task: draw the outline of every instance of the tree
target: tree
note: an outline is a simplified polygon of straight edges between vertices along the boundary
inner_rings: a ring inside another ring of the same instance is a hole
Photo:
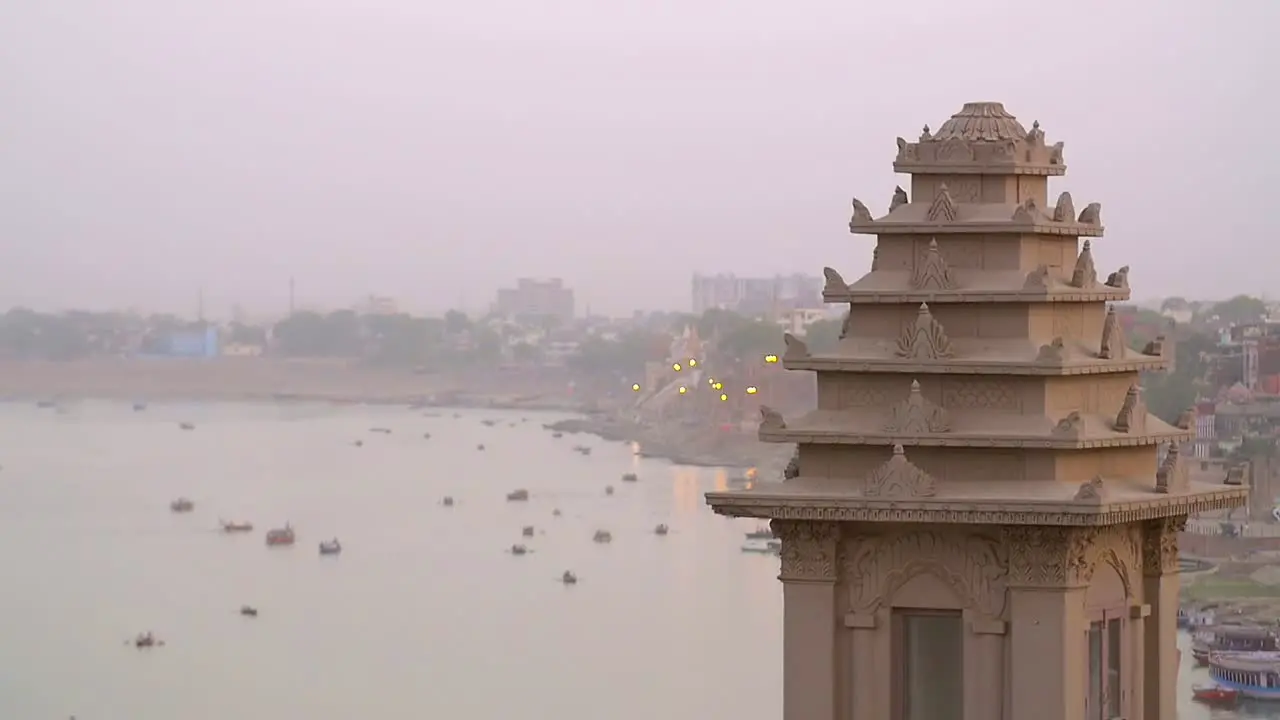
[[[456,336],[466,332],[472,328],[472,322],[464,312],[452,309],[445,313],[443,319],[446,331],[449,335]]]
[[[784,348],[783,331],[779,326],[767,322],[749,321],[730,330],[722,335],[718,344],[720,351],[733,358],[740,359],[782,352]]]
[[[1256,322],[1266,317],[1267,313],[1267,308],[1265,303],[1259,299],[1245,295],[1238,295],[1228,300],[1215,304],[1210,312],[1217,315],[1224,322],[1236,324],[1246,324]]]

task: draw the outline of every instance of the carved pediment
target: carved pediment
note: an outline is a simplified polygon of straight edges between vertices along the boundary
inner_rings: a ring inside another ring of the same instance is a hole
[[[838,271],[830,267],[824,267],[823,270],[825,280],[824,293],[831,292],[846,292],[849,286],[848,285]]]
[[[1091,241],[1086,239],[1075,263],[1070,283],[1073,287],[1085,289],[1095,287],[1097,280],[1097,273],[1091,250]]]
[[[777,411],[765,405],[760,405],[761,422],[758,428],[762,431],[770,430],[771,431],[782,430],[786,428],[786,424],[782,415]]]
[[[1062,364],[1066,359],[1065,343],[1063,337],[1059,336],[1053,339],[1050,343],[1040,346],[1036,360],[1037,363],[1051,364]]]
[[[911,280],[912,287],[918,290],[950,290],[955,288],[955,283],[950,268],[940,253],[936,239],[931,239],[923,256],[916,261]]]
[[[801,360],[809,358],[810,354],[806,344],[795,336],[789,333],[784,333],[784,338],[785,350],[783,356],[783,361],[792,360]]]
[[[1072,223],[1076,215],[1072,198],[1069,192],[1062,192],[1059,197],[1053,213],[1053,219],[1055,222]]]
[[[865,481],[864,488],[864,495],[870,497],[897,498],[910,498],[933,497],[937,492],[934,478],[907,460],[902,445],[894,445],[893,455],[889,460],[872,471]]]
[[[932,222],[953,222],[957,215],[957,208],[945,183],[942,183],[939,187],[934,199],[925,217]]]
[[[1106,489],[1103,479],[1100,475],[1095,475],[1092,479],[1081,484],[1072,499],[1077,502],[1095,503],[1100,504],[1104,502],[1106,498]]]
[[[860,225],[874,222],[871,212],[865,204],[855,197],[852,200],[852,207],[853,211],[850,223],[851,228]]]
[[[1118,319],[1114,306],[1109,306],[1103,325],[1099,352],[1098,357],[1104,359],[1119,359],[1124,356],[1125,342],[1122,328]]]
[[[908,397],[892,407],[883,429],[890,433],[916,434],[943,433],[950,431],[950,420],[946,410],[935,405],[923,396],[918,381],[913,380]]]
[[[899,186],[896,186],[890,203],[889,212],[891,213],[899,207],[908,204],[909,201],[908,196],[905,190]]]
[[[1105,284],[1110,287],[1121,289],[1128,289],[1129,285],[1128,280],[1129,266],[1125,265],[1115,272],[1109,274]]]
[[[1053,437],[1063,439],[1080,439],[1084,433],[1084,422],[1080,412],[1074,410],[1057,422],[1051,433]]]
[[[927,305],[922,303],[915,319],[907,324],[903,329],[897,344],[896,355],[901,358],[910,359],[944,359],[952,356],[952,349],[945,331],[932,315]]]
[[[958,137],[953,136],[947,139],[937,151],[936,158],[941,161],[958,162],[966,162],[974,159],[973,151],[969,144]]]
[[[1040,221],[1041,218],[1038,206],[1034,198],[1028,198],[1016,208],[1011,218],[1013,222],[1020,224],[1034,224]]]
[[[1028,273],[1025,278],[1023,288],[1025,290],[1048,290],[1050,287],[1050,271],[1048,265],[1041,264],[1034,270]]]
[[[1081,212],[1078,218],[1077,222],[1088,225],[1097,226],[1101,226],[1101,203],[1090,203]]]
[[[1180,456],[1180,451],[1178,443],[1172,443],[1158,469],[1156,475],[1156,492],[1160,493],[1183,492],[1189,487],[1189,474],[1188,469]]]
[[[1125,433],[1144,433],[1146,428],[1147,409],[1141,398],[1141,392],[1139,386],[1134,383],[1128,390],[1113,426],[1114,431]]]

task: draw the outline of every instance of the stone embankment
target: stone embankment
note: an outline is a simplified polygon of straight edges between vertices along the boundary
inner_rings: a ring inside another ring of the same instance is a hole
[[[760,442],[753,436],[710,429],[700,424],[649,424],[601,414],[594,414],[549,424],[547,429],[568,433],[587,433],[612,441],[637,443],[641,456],[665,458],[676,464],[712,467],[756,468],[762,479],[778,478],[792,454],[792,446]]]

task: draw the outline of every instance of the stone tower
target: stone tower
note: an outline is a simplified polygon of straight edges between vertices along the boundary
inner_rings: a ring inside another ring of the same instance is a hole
[[[1189,513],[1239,505],[1244,489],[1194,481],[1176,448],[1195,424],[1189,413],[1173,427],[1146,413],[1138,373],[1165,366],[1165,353],[1155,341],[1141,351],[1128,347],[1111,304],[1129,298],[1129,267],[1099,277],[1089,243],[1104,234],[1099,203],[1077,207],[1067,191],[1049,205],[1048,178],[1065,174],[1062,143],[1049,144],[1038,122],[1027,129],[998,102],[969,103],[932,133],[927,126],[915,143],[898,137],[894,170],[911,175],[910,192],[895,187],[886,213],[878,216],[855,198],[850,231],[878,239],[870,271],[852,284],[827,267],[825,301],[850,305],[839,346],[832,354],[813,355],[799,339],[786,336],[785,367],[817,372],[818,409],[790,420],[764,407],[759,432],[763,440],[798,444],[783,481],[707,496],[717,514],[769,519],[782,544],[785,720],[1060,720],[1175,717],[1177,577],[1177,534]],[[1157,447],[1166,442],[1175,450],[1158,463]]]

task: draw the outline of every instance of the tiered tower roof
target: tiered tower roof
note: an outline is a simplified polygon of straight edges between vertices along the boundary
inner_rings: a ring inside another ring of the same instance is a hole
[[[813,355],[801,339],[786,335],[785,368],[818,373],[819,409],[791,420],[765,407],[759,437],[800,446],[785,482],[760,484],[751,490],[708,494],[717,513],[760,517],[1092,524],[1170,515],[1240,504],[1243,489],[1196,481],[1176,447],[1193,435],[1194,414],[1186,414],[1173,426],[1146,412],[1138,373],[1167,366],[1160,338],[1137,351],[1126,343],[1113,303],[1130,299],[1128,266],[1102,276],[1095,265],[1091,244],[1104,230],[1098,202],[1078,210],[1069,192],[1048,205],[1048,178],[1066,174],[1062,143],[1048,144],[1038,122],[1028,130],[999,103],[968,103],[933,133],[926,126],[917,143],[898,138],[895,170],[911,175],[910,191],[895,187],[886,213],[878,216],[854,198],[850,232],[878,237],[871,269],[851,284],[838,270],[826,267],[825,301],[850,306],[836,350]],[[1166,443],[1174,449],[1158,467],[1156,446]]]

